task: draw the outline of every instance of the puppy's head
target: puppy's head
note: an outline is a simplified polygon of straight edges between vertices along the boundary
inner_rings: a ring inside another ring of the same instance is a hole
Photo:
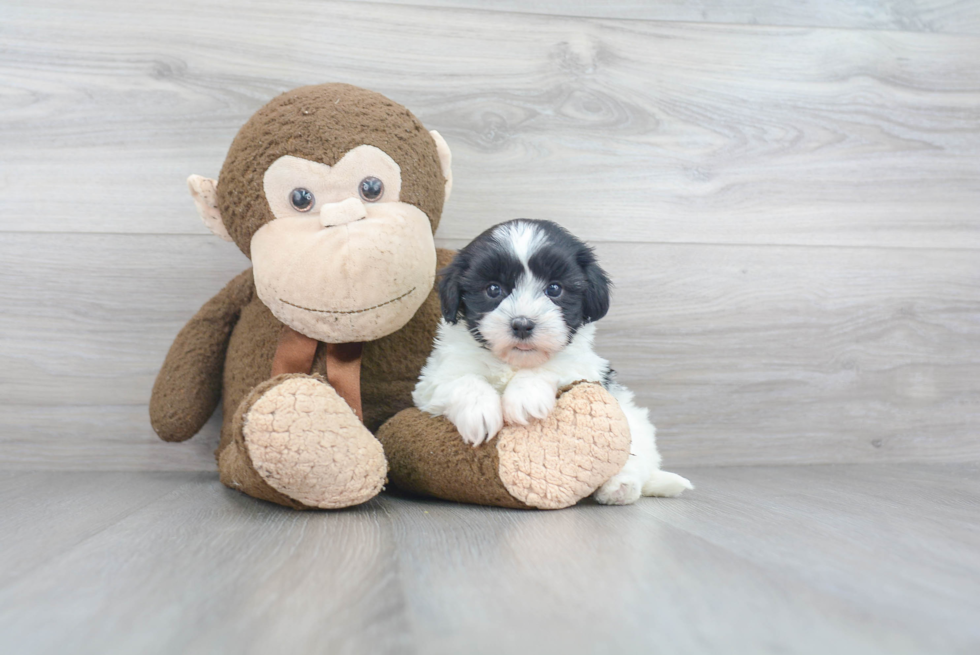
[[[501,359],[514,366],[525,368],[539,366],[567,345],[579,327],[603,317],[609,309],[609,279],[597,263],[592,249],[555,223],[541,220],[517,219],[490,228],[461,250],[450,265],[441,272],[440,295],[443,316],[447,322],[455,324],[462,320],[476,339]]]

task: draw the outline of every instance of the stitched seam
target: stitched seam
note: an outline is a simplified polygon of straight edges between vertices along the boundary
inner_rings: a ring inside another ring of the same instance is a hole
[[[413,287],[412,289],[397,297],[382,303],[363,309],[338,311],[340,310],[321,310],[304,307],[290,302],[280,298],[279,301],[291,306],[308,311],[320,313],[337,314],[354,314],[361,313],[375,309],[395,302],[402,299],[415,291],[417,287]]]

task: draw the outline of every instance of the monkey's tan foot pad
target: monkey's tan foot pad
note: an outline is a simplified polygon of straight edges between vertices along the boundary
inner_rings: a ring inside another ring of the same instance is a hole
[[[630,433],[626,418],[615,399],[600,385],[592,383],[577,383],[560,395],[552,412],[546,419],[533,421],[527,426],[505,426],[497,436],[497,448],[499,460],[499,476],[508,492],[515,498],[530,506],[543,509],[558,509],[570,506],[594,492],[598,487],[620,471],[629,457]]]
[[[359,420],[344,400],[327,384],[307,375],[288,378],[264,392],[245,413],[242,432],[246,449],[256,472],[275,490],[308,506],[323,508],[342,508],[365,502],[379,493],[386,479],[387,465],[381,445]]]

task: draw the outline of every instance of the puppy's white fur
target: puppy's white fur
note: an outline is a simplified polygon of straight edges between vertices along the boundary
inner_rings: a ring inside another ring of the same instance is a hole
[[[479,344],[463,324],[452,325],[444,321],[439,324],[435,347],[422,371],[420,380],[413,394],[413,400],[420,409],[434,415],[443,415],[453,422],[466,442],[478,445],[496,436],[504,423],[526,424],[530,418],[545,418],[553,408],[558,387],[584,379],[600,381],[609,364],[593,351],[595,324],[588,324],[580,328],[570,342],[538,367],[523,368],[507,363]],[[660,458],[655,441],[655,428],[649,420],[647,410],[635,405],[632,391],[613,382],[607,388],[617,400],[626,416],[631,432],[631,454],[624,468],[595,492],[596,500],[604,504],[631,504],[641,496],[677,496],[684,490],[693,488],[690,482],[681,476],[660,470]]]

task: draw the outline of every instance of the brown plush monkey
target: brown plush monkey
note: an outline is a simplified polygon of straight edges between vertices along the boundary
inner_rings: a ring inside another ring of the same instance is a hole
[[[176,337],[155,383],[150,403],[150,421],[161,439],[180,442],[196,434],[222,400],[224,417],[217,457],[221,482],[253,496],[295,508],[339,508],[364,502],[381,491],[391,464],[391,481],[408,489],[450,499],[516,507],[560,507],[575,503],[617,472],[628,455],[629,436],[617,404],[597,384],[579,384],[564,393],[552,418],[530,428],[506,428],[495,441],[477,449],[466,445],[446,419],[426,416],[411,408],[411,392],[431,347],[440,313],[434,282],[437,269],[449,263],[452,253],[435,249],[433,236],[451,187],[450,152],[442,137],[425,129],[408,110],[378,94],[348,85],[329,84],[298,88],[272,100],[242,127],[230,148],[218,182],[195,175],[187,180],[202,219],[215,234],[236,244],[254,265],[234,279],[195,315]]]

